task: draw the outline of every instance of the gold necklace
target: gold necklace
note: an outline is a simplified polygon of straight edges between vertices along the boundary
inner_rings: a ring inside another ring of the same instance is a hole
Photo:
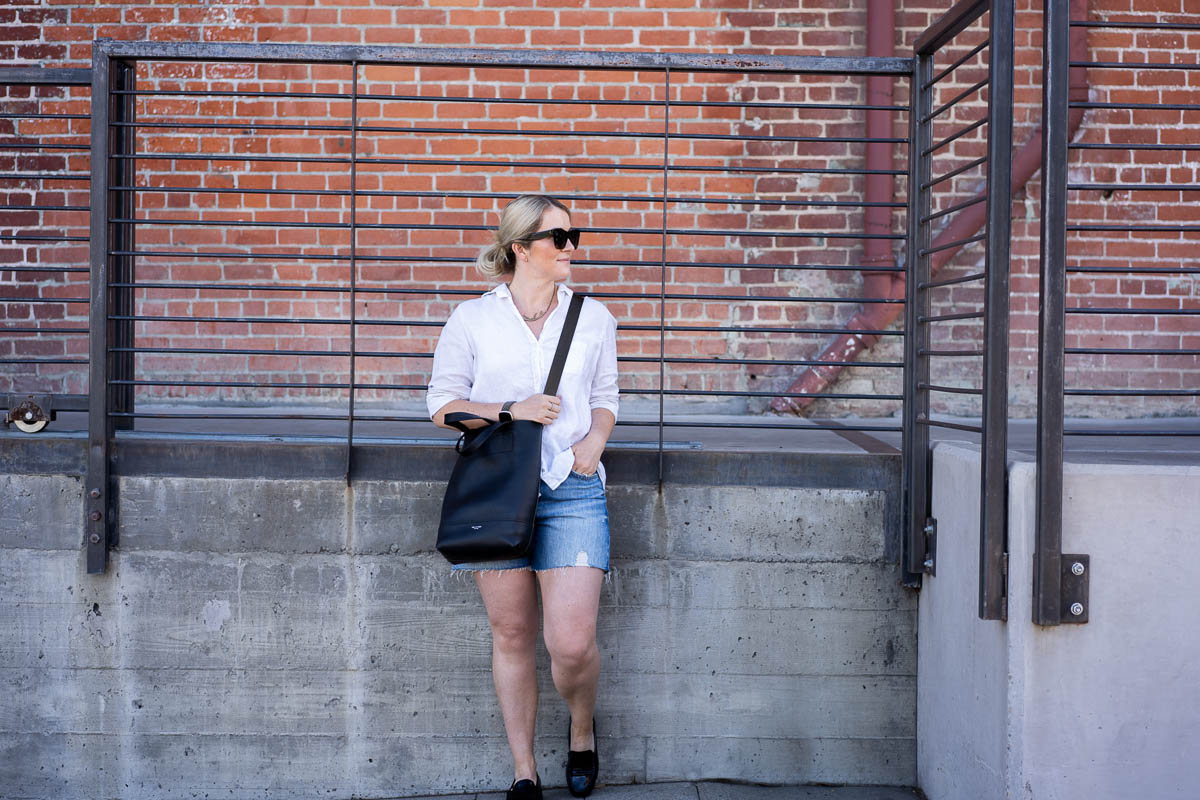
[[[545,316],[549,311],[554,301],[556,293],[552,292],[550,300],[545,309],[531,316],[527,316],[518,308],[518,312],[526,322],[534,322]]]

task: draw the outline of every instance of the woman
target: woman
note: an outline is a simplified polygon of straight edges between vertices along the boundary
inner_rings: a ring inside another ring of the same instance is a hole
[[[616,321],[603,305],[590,298],[584,301],[556,397],[542,394],[572,293],[565,283],[579,238],[565,206],[550,198],[528,194],[514,200],[503,210],[494,241],[476,260],[481,272],[503,282],[481,297],[459,304],[447,321],[436,348],[427,405],[434,422],[443,428],[446,413],[465,412],[491,420],[507,418],[538,421],[546,426],[542,440],[540,488],[533,550],[528,557],[511,561],[455,565],[454,570],[472,570],[487,610],[493,641],[493,678],[514,763],[514,778],[507,800],[543,797],[534,752],[537,689],[535,654],[540,587],[544,633],[555,687],[566,702],[570,715],[566,780],[571,793],[580,798],[592,792],[598,772],[594,716],[600,661],[595,635],[599,600],[609,552],[604,470],[600,458],[617,418]]]

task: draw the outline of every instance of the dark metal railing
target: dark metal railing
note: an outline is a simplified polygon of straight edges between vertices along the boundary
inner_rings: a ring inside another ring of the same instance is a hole
[[[907,309],[905,435],[905,567],[911,574],[934,573],[936,566],[936,521],[932,515],[930,427],[970,432],[980,435],[981,461],[979,616],[985,619],[1006,618],[1005,589],[1008,314],[1012,116],[1013,8],[1011,0],[962,1],[920,36],[915,46],[915,70],[912,84],[910,186],[916,187],[909,197],[907,278],[911,300]],[[965,246],[985,242],[983,270],[936,280],[935,255],[947,256]],[[980,426],[936,418],[931,409],[933,396],[979,397]],[[951,113],[986,89],[989,94],[985,116],[972,121],[954,120]],[[954,228],[955,215],[986,202],[982,233]],[[945,332],[944,323],[981,322],[975,347]],[[983,285],[983,300],[962,311],[953,293],[965,285]],[[977,178],[982,172],[985,188],[961,188],[955,178]],[[941,363],[951,366],[947,378],[934,380],[932,370]],[[960,368],[958,362],[982,359],[978,373]],[[935,62],[943,57],[951,61],[935,74]],[[982,63],[986,63],[986,78],[973,77]],[[960,36],[983,39],[959,45]],[[934,224],[945,224],[948,216],[951,223],[938,234]],[[934,107],[935,97],[950,97]],[[951,385],[969,379],[974,385]]]
[[[43,368],[86,365],[81,343],[88,332],[86,325],[72,324],[81,317],[77,307],[89,304],[85,283],[71,283],[72,275],[89,271],[74,255],[62,255],[56,245],[88,242],[88,237],[71,231],[84,227],[88,206],[74,204],[69,194],[87,186],[88,174],[69,161],[72,154],[87,151],[87,144],[71,143],[73,121],[86,120],[89,115],[62,109],[73,87],[90,87],[91,75],[88,69],[45,69],[33,67],[0,67],[0,127],[0,247],[6,252],[0,272],[11,273],[14,282],[0,285],[0,301],[6,312],[0,333],[6,338],[0,361],[4,419],[28,431],[40,430],[61,412],[86,410],[86,395],[63,391],[70,384],[58,375],[41,374]],[[47,293],[39,281],[57,282],[52,289],[79,287],[78,296]],[[80,223],[64,223],[61,219],[78,214]]]
[[[774,288],[780,279],[861,270],[854,262],[821,264],[803,256],[816,239],[845,247],[869,238],[900,240],[904,234],[870,234],[850,228],[849,217],[805,219],[805,210],[854,212],[870,206],[904,207],[904,202],[868,203],[839,190],[824,198],[798,192],[706,188],[709,179],[822,176],[857,180],[868,174],[906,175],[905,170],[872,170],[836,163],[806,164],[805,148],[905,145],[906,137],[816,136],[794,128],[807,110],[908,112],[903,106],[748,99],[729,101],[682,93],[693,76],[729,75],[747,83],[793,81],[806,76],[910,75],[908,59],[736,56],[630,53],[563,53],[403,48],[220,45],[100,42],[94,46],[91,405],[88,492],[89,569],[100,572],[115,534],[108,473],[110,442],[138,420],[279,419],[345,423],[347,477],[359,426],[391,422],[428,422],[425,416],[355,406],[360,393],[423,393],[434,336],[446,312],[371,316],[368,302],[447,302],[479,291],[433,283],[397,286],[366,277],[368,268],[464,269],[474,254],[387,254],[376,236],[462,236],[464,251],[471,235],[487,230],[482,213],[522,191],[391,187],[366,182],[391,170],[459,168],[502,170],[504,175],[595,175],[595,188],[550,192],[603,223],[605,208],[661,208],[658,223],[585,225],[590,235],[628,251],[574,261],[581,270],[654,270],[615,288],[598,279],[593,296],[616,303],[652,303],[658,320],[631,312],[619,321],[618,340],[640,344],[657,334],[657,353],[634,350],[619,357],[636,379],[621,394],[658,400],[657,419],[622,419],[627,429],[657,427],[660,475],[667,428],[713,428],[899,431],[896,423],[846,424],[831,420],[702,421],[668,411],[667,399],[754,403],[781,396],[766,383],[684,383],[672,370],[778,368],[828,363],[805,358],[802,338],[844,332],[903,338],[903,330],[857,331],[829,319],[811,320],[806,309],[854,303],[904,303],[899,299],[859,297],[821,289]],[[444,97],[405,90],[381,91],[367,70],[382,67],[541,71],[634,72],[647,100],[566,98],[564,105],[630,109],[629,124],[490,123],[487,113],[452,124],[370,124],[364,105],[400,102],[490,105],[539,102],[528,97]],[[156,84],[154,66],[172,61],[284,65],[327,70],[318,91],[201,90]],[[347,412],[139,409],[143,392],[167,388],[204,393],[236,390],[332,392],[345,399]],[[341,103],[344,124],[331,112],[318,123],[221,115],[188,121],[150,118],[144,104],[161,98],[270,98]],[[472,137],[503,142],[515,136],[531,141],[632,142],[633,154],[599,156],[561,151],[443,157],[435,148],[418,154],[379,152],[379,137],[422,137],[440,143]],[[151,356],[340,358],[340,369],[294,370],[300,375],[218,376],[146,374],[137,358]],[[247,218],[247,214],[173,213],[170,201],[150,212],[142,200],[159,192],[164,196],[308,197],[336,203],[327,218]],[[174,164],[192,171],[233,164],[261,170],[283,165],[347,178],[320,188],[176,184],[170,178]],[[194,147],[147,148],[148,136],[194,136],[204,132],[265,138],[342,136],[349,143],[285,154],[263,149],[203,153]],[[223,264],[288,263],[310,265],[313,281],[147,278],[151,265],[213,260]],[[461,203],[471,220],[390,220],[372,212],[373,201]],[[243,330],[243,344],[145,341],[155,329],[200,323],[218,331]],[[151,303],[152,293],[219,293],[241,303],[223,310],[218,300],[184,313]],[[218,229],[265,233],[261,246],[178,246],[192,234]],[[319,325],[321,346],[257,346],[254,331],[292,329],[296,340]],[[725,133],[702,126],[704,115],[733,110],[761,119],[766,131],[740,127]],[[713,338],[744,343],[792,341],[786,348],[711,353],[685,351]],[[366,359],[425,364],[397,380],[364,379]],[[902,393],[884,390],[827,392],[817,396],[830,401],[900,402]],[[646,175],[642,189],[606,190],[599,176]],[[687,205],[743,210],[743,219],[678,214]],[[364,341],[383,329],[409,336],[394,352]],[[775,278],[728,289],[733,270],[753,270]],[[747,308],[745,320],[711,318],[704,304]],[[899,377],[904,363],[891,359],[854,366]],[[671,279],[681,270],[712,273],[711,288]],[[736,252],[729,260],[688,256],[732,243]],[[328,297],[311,304],[312,313],[288,313],[298,295]],[[279,310],[263,313],[239,300],[280,298]],[[320,247],[280,246],[310,230]],[[734,156],[707,157],[699,147],[742,147]],[[797,156],[748,153],[755,146],[791,148]],[[694,304],[706,315],[690,318],[683,304]],[[162,186],[146,184],[145,175],[163,175]],[[793,114],[775,125],[766,112]],[[147,78],[135,79],[137,65],[147,64]],[[753,309],[776,308],[768,319]],[[765,245],[763,257],[745,251]]]
[[[1139,114],[1163,111],[1200,112],[1200,104],[1070,100],[1068,75],[1072,68],[1144,72],[1163,70],[1200,71],[1197,63],[1082,61],[1071,57],[1069,44],[1070,28],[1123,29],[1175,31],[1200,30],[1197,24],[1110,20],[1070,20],[1067,4],[1048,3],[1044,14],[1044,118],[1041,250],[1037,456],[1037,509],[1033,593],[1033,621],[1040,625],[1087,622],[1089,614],[1087,574],[1091,571],[1087,554],[1062,553],[1062,521],[1064,436],[1179,437],[1200,435],[1200,431],[1173,424],[1168,416],[1153,427],[1067,423],[1068,398],[1121,397],[1137,398],[1198,397],[1200,393],[1183,378],[1200,376],[1200,350],[1184,346],[1181,332],[1175,347],[1139,346],[1120,347],[1071,345],[1072,337],[1081,338],[1087,331],[1072,332],[1067,320],[1093,315],[1114,319],[1149,316],[1162,320],[1200,314],[1200,307],[1181,298],[1178,308],[1138,307],[1131,297],[1127,307],[1088,306],[1089,300],[1071,294],[1068,276],[1120,275],[1124,277],[1195,274],[1200,270],[1164,258],[1134,259],[1121,263],[1086,255],[1071,256],[1071,246],[1096,233],[1124,233],[1144,239],[1146,234],[1180,234],[1173,241],[1187,241],[1183,234],[1200,232],[1200,225],[1071,221],[1069,212],[1087,207],[1072,202],[1089,192],[1106,199],[1116,192],[1129,192],[1132,201],[1141,192],[1178,192],[1183,202],[1196,199],[1200,184],[1158,180],[1071,180],[1067,164],[1086,167],[1088,152],[1104,151],[1186,153],[1198,147],[1190,143],[1105,143],[1068,141],[1071,109],[1127,110],[1135,124]],[[1133,357],[1180,357],[1196,358],[1190,369],[1176,375],[1181,385],[1169,388],[1103,387],[1103,370],[1068,367],[1086,358]],[[1087,386],[1068,386],[1068,374],[1086,375]],[[1151,160],[1135,159],[1143,169],[1156,166]],[[1144,125],[1139,129],[1157,131],[1161,125]]]

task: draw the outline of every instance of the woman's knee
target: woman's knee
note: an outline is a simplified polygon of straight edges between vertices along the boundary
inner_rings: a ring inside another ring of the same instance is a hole
[[[549,634],[544,638],[547,650],[552,660],[561,666],[583,665],[589,662],[598,651],[594,629],[577,629],[567,633]]]
[[[535,642],[537,631],[536,619],[530,620],[512,618],[491,621],[491,629],[494,645],[502,651],[521,651],[532,650]]]

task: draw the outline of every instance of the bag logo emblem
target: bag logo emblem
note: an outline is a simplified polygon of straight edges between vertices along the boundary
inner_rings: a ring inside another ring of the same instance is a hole
[[[473,530],[478,530],[482,528],[484,526],[480,525],[472,525],[471,528]]]

